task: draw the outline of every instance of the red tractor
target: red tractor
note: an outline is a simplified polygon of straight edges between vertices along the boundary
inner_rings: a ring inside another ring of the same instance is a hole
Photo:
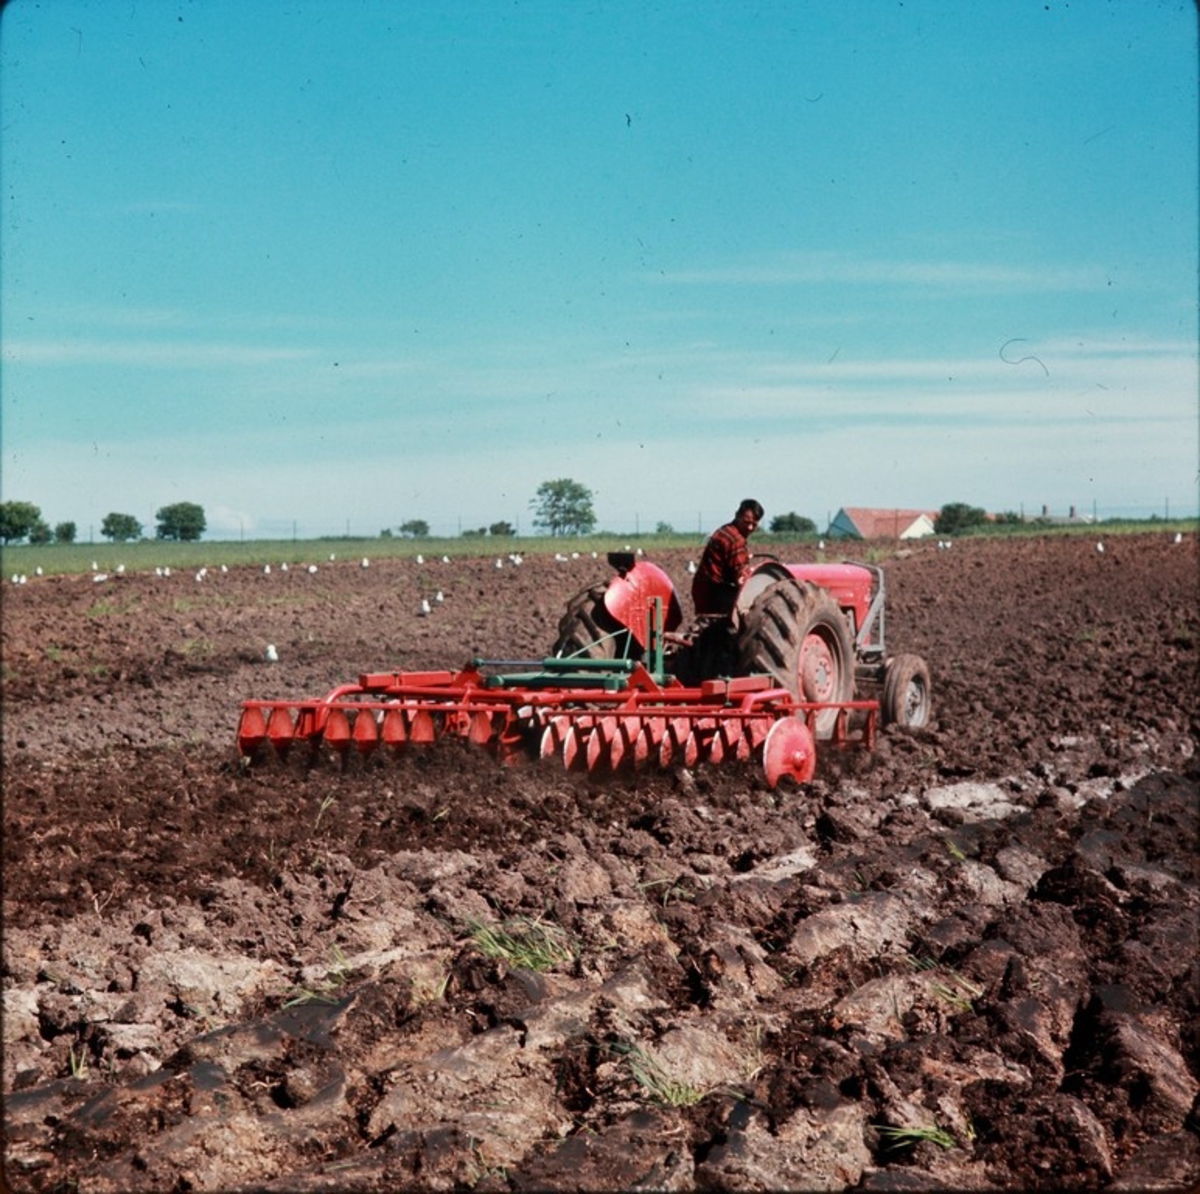
[[[743,583],[730,616],[703,619],[681,634],[682,614],[671,580],[661,568],[628,552],[613,552],[607,557],[618,573],[609,583],[590,586],[569,602],[552,656],[538,661],[473,659],[460,670],[366,673],[318,698],[244,700],[237,733],[238,755],[249,761],[267,751],[284,758],[299,744],[313,758],[324,750],[342,759],[421,749],[446,736],[466,739],[508,762],[532,755],[559,759],[568,768],[602,772],[628,768],[758,760],[772,786],[786,776],[803,783],[814,777],[817,739],[839,746],[873,746],[878,720],[915,728],[927,724],[931,709],[929,671],[922,659],[908,654],[887,658],[884,641],[884,578],[881,569],[859,564],[785,565],[774,559],[757,565]],[[856,699],[859,680],[880,690],[879,698]]]
[[[663,608],[666,670],[687,686],[715,677],[767,675],[801,702],[832,706],[854,701],[859,681],[878,687],[883,723],[918,728],[927,725],[931,712],[930,674],[924,659],[910,654],[888,657],[885,642],[885,581],[882,569],[860,563],[784,564],[772,556],[755,566],[743,582],[729,616],[700,618],[687,633],[678,633],[684,617],[673,584],[664,569],[630,552],[611,552],[607,558],[618,574],[609,582],[592,585],[574,596],[560,622],[553,654],[557,657],[598,659],[643,658],[648,645],[646,606],[657,599]],[[838,711],[832,707],[816,715],[817,737],[831,737]]]

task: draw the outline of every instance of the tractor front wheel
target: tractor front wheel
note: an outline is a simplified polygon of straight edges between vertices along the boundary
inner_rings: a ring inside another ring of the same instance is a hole
[[[744,617],[738,636],[738,674],[767,673],[800,700],[818,703],[837,703],[853,700],[855,684],[855,655],[849,627],[832,595],[816,585],[781,579],[761,593]],[[837,709],[816,714],[815,726],[818,736],[829,736],[837,721]]]
[[[932,710],[929,668],[921,657],[910,654],[901,654],[890,659],[886,664],[881,709],[884,725],[893,724],[909,728],[922,728],[928,724]]]
[[[627,629],[617,622],[605,605],[604,599],[608,584],[600,582],[582,590],[572,598],[558,624],[558,637],[550,653],[555,657],[605,660],[640,656],[640,650]]]

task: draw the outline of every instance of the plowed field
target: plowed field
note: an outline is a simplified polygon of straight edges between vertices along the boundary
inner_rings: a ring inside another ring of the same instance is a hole
[[[549,762],[507,768],[461,742],[348,765],[241,767],[232,744],[242,698],[316,695],[365,671],[457,667],[473,656],[542,657],[571,594],[607,574],[603,560],[461,558],[224,572],[40,579],[4,592],[4,1169],[12,1189],[110,1191],[479,1189],[1186,1189],[1200,1182],[1200,1072],[1197,693],[1199,629],[1196,538],[1131,536],[962,541],[945,551],[923,544],[887,558],[889,645],[925,656],[933,674],[934,722],[922,731],[887,730],[872,754],[823,752],[815,782],[770,789],[750,764],[609,776],[569,773]],[[541,971],[489,948],[502,933],[547,955]],[[686,593],[686,553],[656,557]]]

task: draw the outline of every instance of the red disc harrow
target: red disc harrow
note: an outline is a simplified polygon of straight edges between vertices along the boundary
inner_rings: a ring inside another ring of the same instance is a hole
[[[558,758],[567,769],[603,773],[644,768],[759,761],[772,787],[786,775],[803,784],[812,778],[816,765],[817,714],[826,739],[838,746],[874,746],[879,706],[875,701],[816,703],[799,701],[764,675],[706,680],[697,687],[685,687],[673,678],[653,675],[641,662],[552,659],[535,662],[477,660],[461,671],[367,673],[317,699],[244,701],[236,738],[239,755],[253,760],[269,752],[283,759],[299,745],[313,758],[329,752],[342,761],[383,752],[395,755],[449,736],[464,739],[511,763],[525,757]]]

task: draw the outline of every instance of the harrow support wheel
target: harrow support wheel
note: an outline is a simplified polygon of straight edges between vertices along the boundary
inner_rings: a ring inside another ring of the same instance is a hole
[[[789,776],[799,783],[806,783],[812,780],[816,767],[816,748],[814,736],[806,723],[798,717],[783,717],[774,724],[766,738],[763,749],[763,763],[765,776],[773,789],[784,776]]]

